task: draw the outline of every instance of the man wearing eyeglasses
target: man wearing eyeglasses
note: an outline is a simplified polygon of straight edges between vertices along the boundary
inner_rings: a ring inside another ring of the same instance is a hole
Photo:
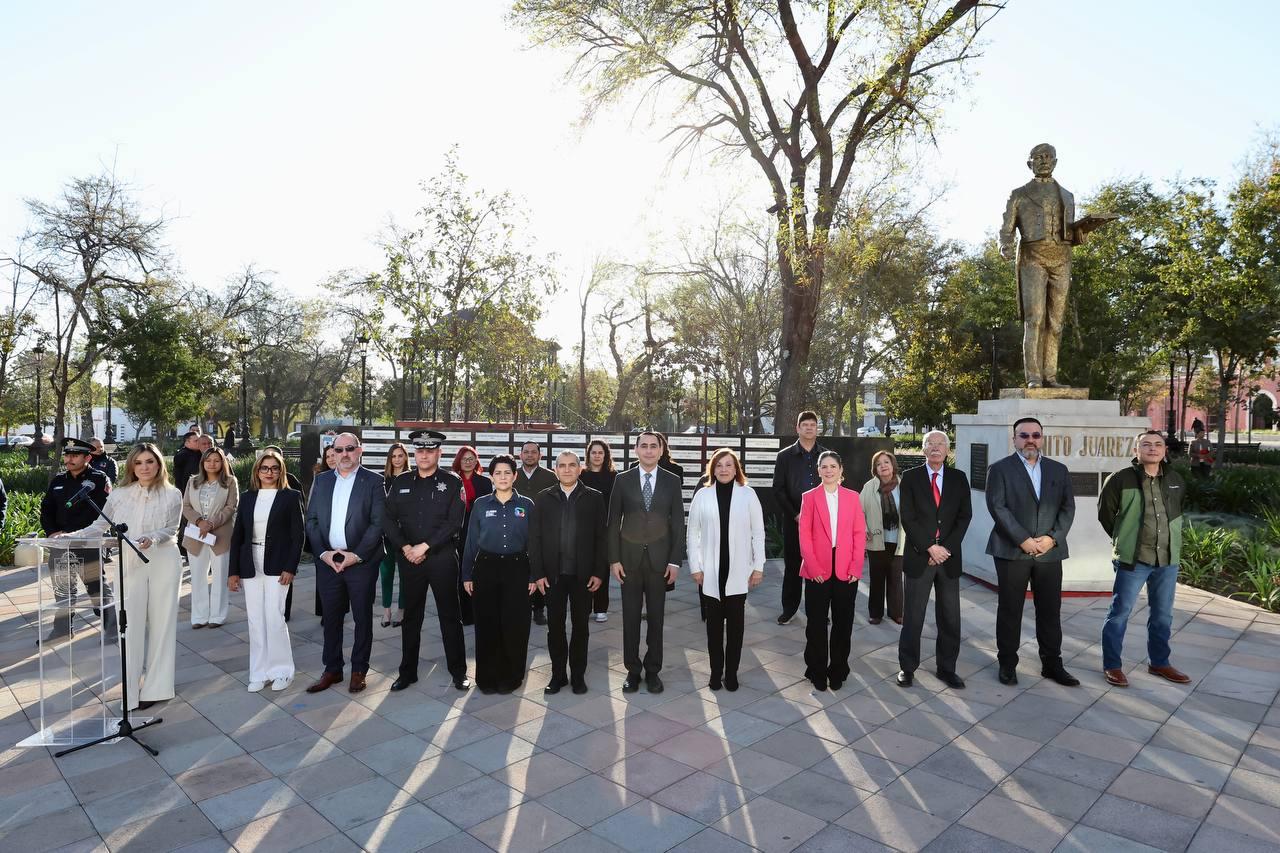
[[[1098,501],[1098,519],[1113,541],[1115,577],[1112,602],[1102,632],[1103,669],[1106,681],[1114,686],[1127,687],[1129,683],[1122,666],[1121,654],[1128,618],[1141,589],[1146,586],[1148,603],[1148,672],[1177,684],[1187,684],[1192,679],[1170,665],[1170,636],[1183,524],[1181,507],[1186,485],[1178,473],[1166,464],[1166,443],[1160,431],[1149,430],[1137,437],[1138,453],[1130,466],[1107,477]]]
[[[1068,558],[1067,534],[1073,522],[1075,510],[1074,493],[1066,466],[1042,455],[1044,431],[1039,419],[1024,416],[1013,423],[1013,454],[992,464],[987,471],[986,503],[994,524],[985,552],[994,558],[999,584],[996,629],[1000,684],[1016,685],[1022,618],[1028,583],[1033,593],[1042,676],[1065,686],[1078,686],[1080,681],[1065,670],[1061,655],[1062,636],[1060,614],[1063,559]]]
[[[317,475],[306,511],[306,532],[313,553],[317,558],[317,580],[324,611],[323,675],[306,690],[315,694],[343,680],[344,660],[342,650],[344,615],[349,605],[355,627],[352,651],[349,692],[364,691],[372,644],[373,603],[379,564],[383,554],[382,530],[385,497],[382,476],[361,466],[362,448],[356,435],[344,432],[334,439],[335,468]]]

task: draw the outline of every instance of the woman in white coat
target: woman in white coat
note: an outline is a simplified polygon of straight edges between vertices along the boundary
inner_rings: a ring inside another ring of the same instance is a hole
[[[708,485],[697,492],[691,503],[687,528],[687,553],[693,580],[702,586],[711,668],[709,687],[718,691],[722,686],[733,692],[738,688],[737,672],[743,641],[746,593],[762,581],[765,556],[765,534],[762,509],[754,490],[748,485],[740,460],[732,450],[722,447],[713,453],[707,468]]]
[[[182,494],[169,481],[163,456],[155,445],[146,443],[135,445],[125,461],[123,477],[108,497],[103,512],[117,523],[127,525],[127,534],[150,561],[143,564],[127,547],[121,556],[125,581],[123,603],[129,617],[126,630],[129,710],[150,708],[154,703],[175,697],[176,626],[182,561],[176,539],[181,516]],[[66,535],[105,535],[108,523],[100,518],[93,525]]]
[[[188,481],[183,500],[182,514],[186,522],[197,527],[202,536],[212,535],[215,541],[210,546],[191,536],[185,537],[191,580],[191,625],[193,629],[221,626],[227,618],[229,599],[227,583],[231,534],[239,498],[238,480],[231,472],[225,452],[215,444],[202,454],[199,471]]]

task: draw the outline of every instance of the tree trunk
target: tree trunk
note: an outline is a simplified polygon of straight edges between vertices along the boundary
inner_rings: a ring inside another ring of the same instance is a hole
[[[1230,388],[1234,378],[1235,369],[1232,363],[1227,371],[1222,371],[1220,366],[1218,397],[1217,405],[1219,418],[1217,446],[1213,466],[1215,470],[1223,467],[1226,436],[1226,413]]]

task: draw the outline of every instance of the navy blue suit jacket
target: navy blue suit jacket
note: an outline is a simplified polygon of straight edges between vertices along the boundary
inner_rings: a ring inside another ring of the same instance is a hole
[[[354,474],[356,478],[348,503],[345,525],[346,549],[361,558],[359,565],[379,563],[383,556],[382,531],[385,497],[382,476],[361,466]],[[313,553],[318,556],[333,549],[329,541],[332,498],[337,475],[333,469],[316,476],[306,510],[306,534]]]

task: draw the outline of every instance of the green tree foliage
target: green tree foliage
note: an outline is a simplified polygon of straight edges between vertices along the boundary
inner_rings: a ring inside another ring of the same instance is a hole
[[[400,355],[405,365],[437,357],[441,420],[450,421],[469,365],[473,372],[486,355],[482,352],[486,328],[513,321],[531,328],[540,317],[542,300],[556,290],[553,273],[546,260],[535,254],[525,243],[525,216],[509,193],[492,194],[472,188],[458,165],[456,149],[448,154],[443,172],[422,186],[428,197],[411,228],[392,227],[383,245],[387,260],[386,272],[346,287],[347,295],[365,301],[369,335],[378,338],[386,350]]]
[[[153,306],[147,306],[122,318],[123,332],[117,337],[118,357],[122,372],[119,394],[122,405],[139,423],[151,423],[157,436],[175,422],[200,416],[213,384],[215,365],[200,345],[202,330],[191,322],[189,314]]]

